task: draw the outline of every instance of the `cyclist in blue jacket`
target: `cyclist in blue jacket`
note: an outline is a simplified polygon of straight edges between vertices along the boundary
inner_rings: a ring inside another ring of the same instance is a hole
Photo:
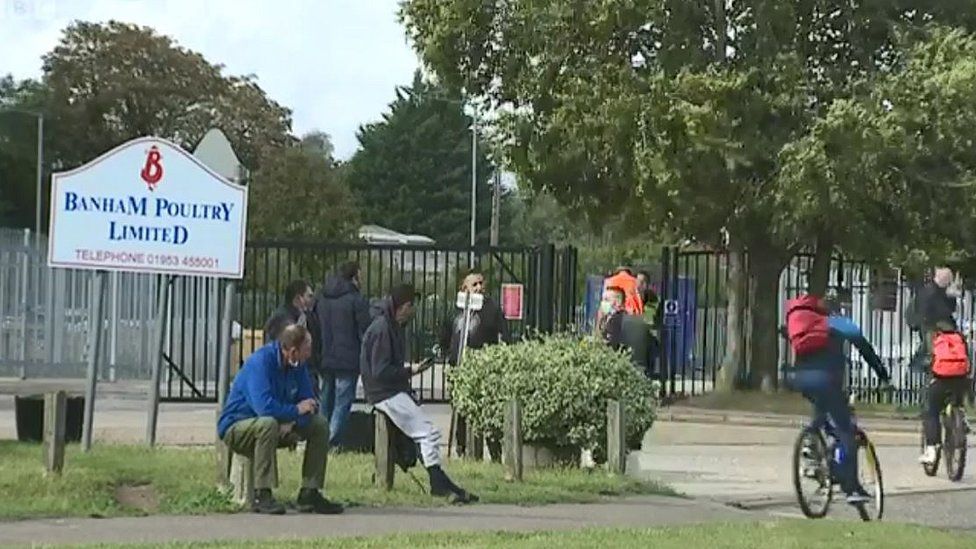
[[[839,474],[842,488],[847,495],[847,503],[857,504],[870,501],[870,497],[860,484],[857,473],[857,447],[854,440],[855,431],[843,382],[846,374],[846,363],[845,342],[854,346],[885,386],[890,386],[890,377],[880,358],[857,324],[847,317],[841,316],[836,302],[824,300],[824,310],[830,311],[828,322],[830,333],[830,344],[823,350],[797,358],[795,386],[814,406],[814,424],[820,426],[829,414],[835,429],[837,437],[842,449]]]

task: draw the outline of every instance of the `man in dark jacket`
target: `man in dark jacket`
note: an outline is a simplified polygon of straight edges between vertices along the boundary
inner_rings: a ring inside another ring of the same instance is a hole
[[[272,490],[277,483],[276,449],[281,446],[294,446],[299,439],[307,441],[302,469],[302,483],[297,502],[300,511],[327,514],[342,513],[342,507],[325,499],[320,492],[323,487],[328,453],[328,424],[323,417],[315,413],[318,405],[314,395],[306,362],[311,353],[311,337],[305,328],[291,324],[282,330],[277,340],[259,349],[250,356],[236,377],[223,405],[216,432],[232,451],[248,456],[253,461],[255,497],[251,507],[256,513],[285,514],[286,508],[273,498]]]
[[[313,302],[314,295],[311,287],[306,280],[294,280],[286,287],[283,304],[269,317],[264,327],[264,339],[266,344],[276,340],[284,328],[291,324],[297,324],[307,328],[307,314]],[[312,335],[317,338],[317,333]]]
[[[485,346],[508,340],[509,336],[508,327],[501,309],[497,302],[485,293],[485,279],[482,273],[472,270],[463,280],[460,291],[484,295],[484,301],[481,310],[472,312],[468,327],[467,349],[479,349]],[[449,349],[448,358],[450,364],[454,366],[458,363],[464,326],[465,314],[463,310],[458,309],[454,317],[446,321],[441,330],[440,341],[441,347]]]
[[[326,280],[316,303],[316,314],[320,327],[321,339],[322,412],[330,421],[330,446],[336,447],[341,445],[353,402],[355,398],[359,373],[362,336],[370,323],[369,304],[359,291],[359,265],[353,261],[340,266],[337,272]]]
[[[467,350],[480,349],[487,345],[495,344],[509,340],[508,326],[499,304],[485,293],[485,276],[477,270],[471,270],[462,281],[460,291],[484,296],[482,310],[472,312],[468,324],[468,336],[465,346]],[[448,362],[452,365],[458,365],[464,329],[465,311],[459,308],[455,315],[446,321],[441,330],[440,341],[441,348],[448,348]],[[456,444],[459,452],[464,453],[466,449],[467,425],[465,418],[458,416],[455,428]],[[501,443],[496,440],[488,440],[489,455],[496,461],[501,459]]]
[[[477,501],[477,497],[456,486],[441,468],[440,443],[441,435],[430,419],[413,399],[410,382],[411,377],[429,368],[432,362],[407,365],[404,327],[412,318],[414,311],[415,289],[407,285],[400,285],[393,289],[390,296],[382,302],[380,313],[375,317],[364,335],[361,356],[361,370],[367,401],[386,416],[405,434],[420,446],[422,460],[429,474],[431,495],[450,497],[456,504]]]
[[[926,283],[916,297],[909,323],[910,327],[919,330],[921,339],[919,348],[912,360],[912,367],[916,369],[927,370],[931,361],[931,343],[938,323],[955,324],[956,300],[959,294],[958,290],[952,286],[953,276],[951,269],[944,267],[935,268],[932,280]]]

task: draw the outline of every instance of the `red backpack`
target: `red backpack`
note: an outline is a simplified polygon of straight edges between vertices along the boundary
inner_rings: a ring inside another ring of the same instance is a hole
[[[827,348],[830,342],[830,337],[827,311],[822,307],[820,299],[815,296],[804,294],[787,302],[786,313],[787,333],[794,353],[799,356],[812,354]]]
[[[970,364],[967,346],[961,334],[957,332],[940,332],[935,335],[933,343],[933,356],[932,371],[935,377],[942,378],[964,377],[970,373]]]

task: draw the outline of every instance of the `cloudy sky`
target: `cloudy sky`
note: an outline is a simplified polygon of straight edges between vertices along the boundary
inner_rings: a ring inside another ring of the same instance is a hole
[[[395,86],[409,83],[418,63],[395,16],[396,0],[0,0],[0,74],[10,73],[19,78],[40,76],[40,57],[56,45],[61,30],[73,20],[104,21],[112,19],[150,26],[186,47],[202,53],[210,62],[225,64],[227,74],[255,74],[261,86],[273,99],[293,109],[294,131],[299,134],[315,129],[326,131],[333,139],[338,157],[347,159],[356,149],[355,133],[359,125],[378,119],[392,98]]]

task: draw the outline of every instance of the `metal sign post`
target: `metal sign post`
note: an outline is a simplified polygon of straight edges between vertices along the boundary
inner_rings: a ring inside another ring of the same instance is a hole
[[[90,307],[88,334],[88,358],[86,378],[86,394],[84,404],[84,411],[82,441],[82,450],[87,453],[91,448],[92,443],[93,417],[99,363],[101,358],[102,306],[104,299],[106,282],[105,272],[100,270],[95,272],[91,282]]]

